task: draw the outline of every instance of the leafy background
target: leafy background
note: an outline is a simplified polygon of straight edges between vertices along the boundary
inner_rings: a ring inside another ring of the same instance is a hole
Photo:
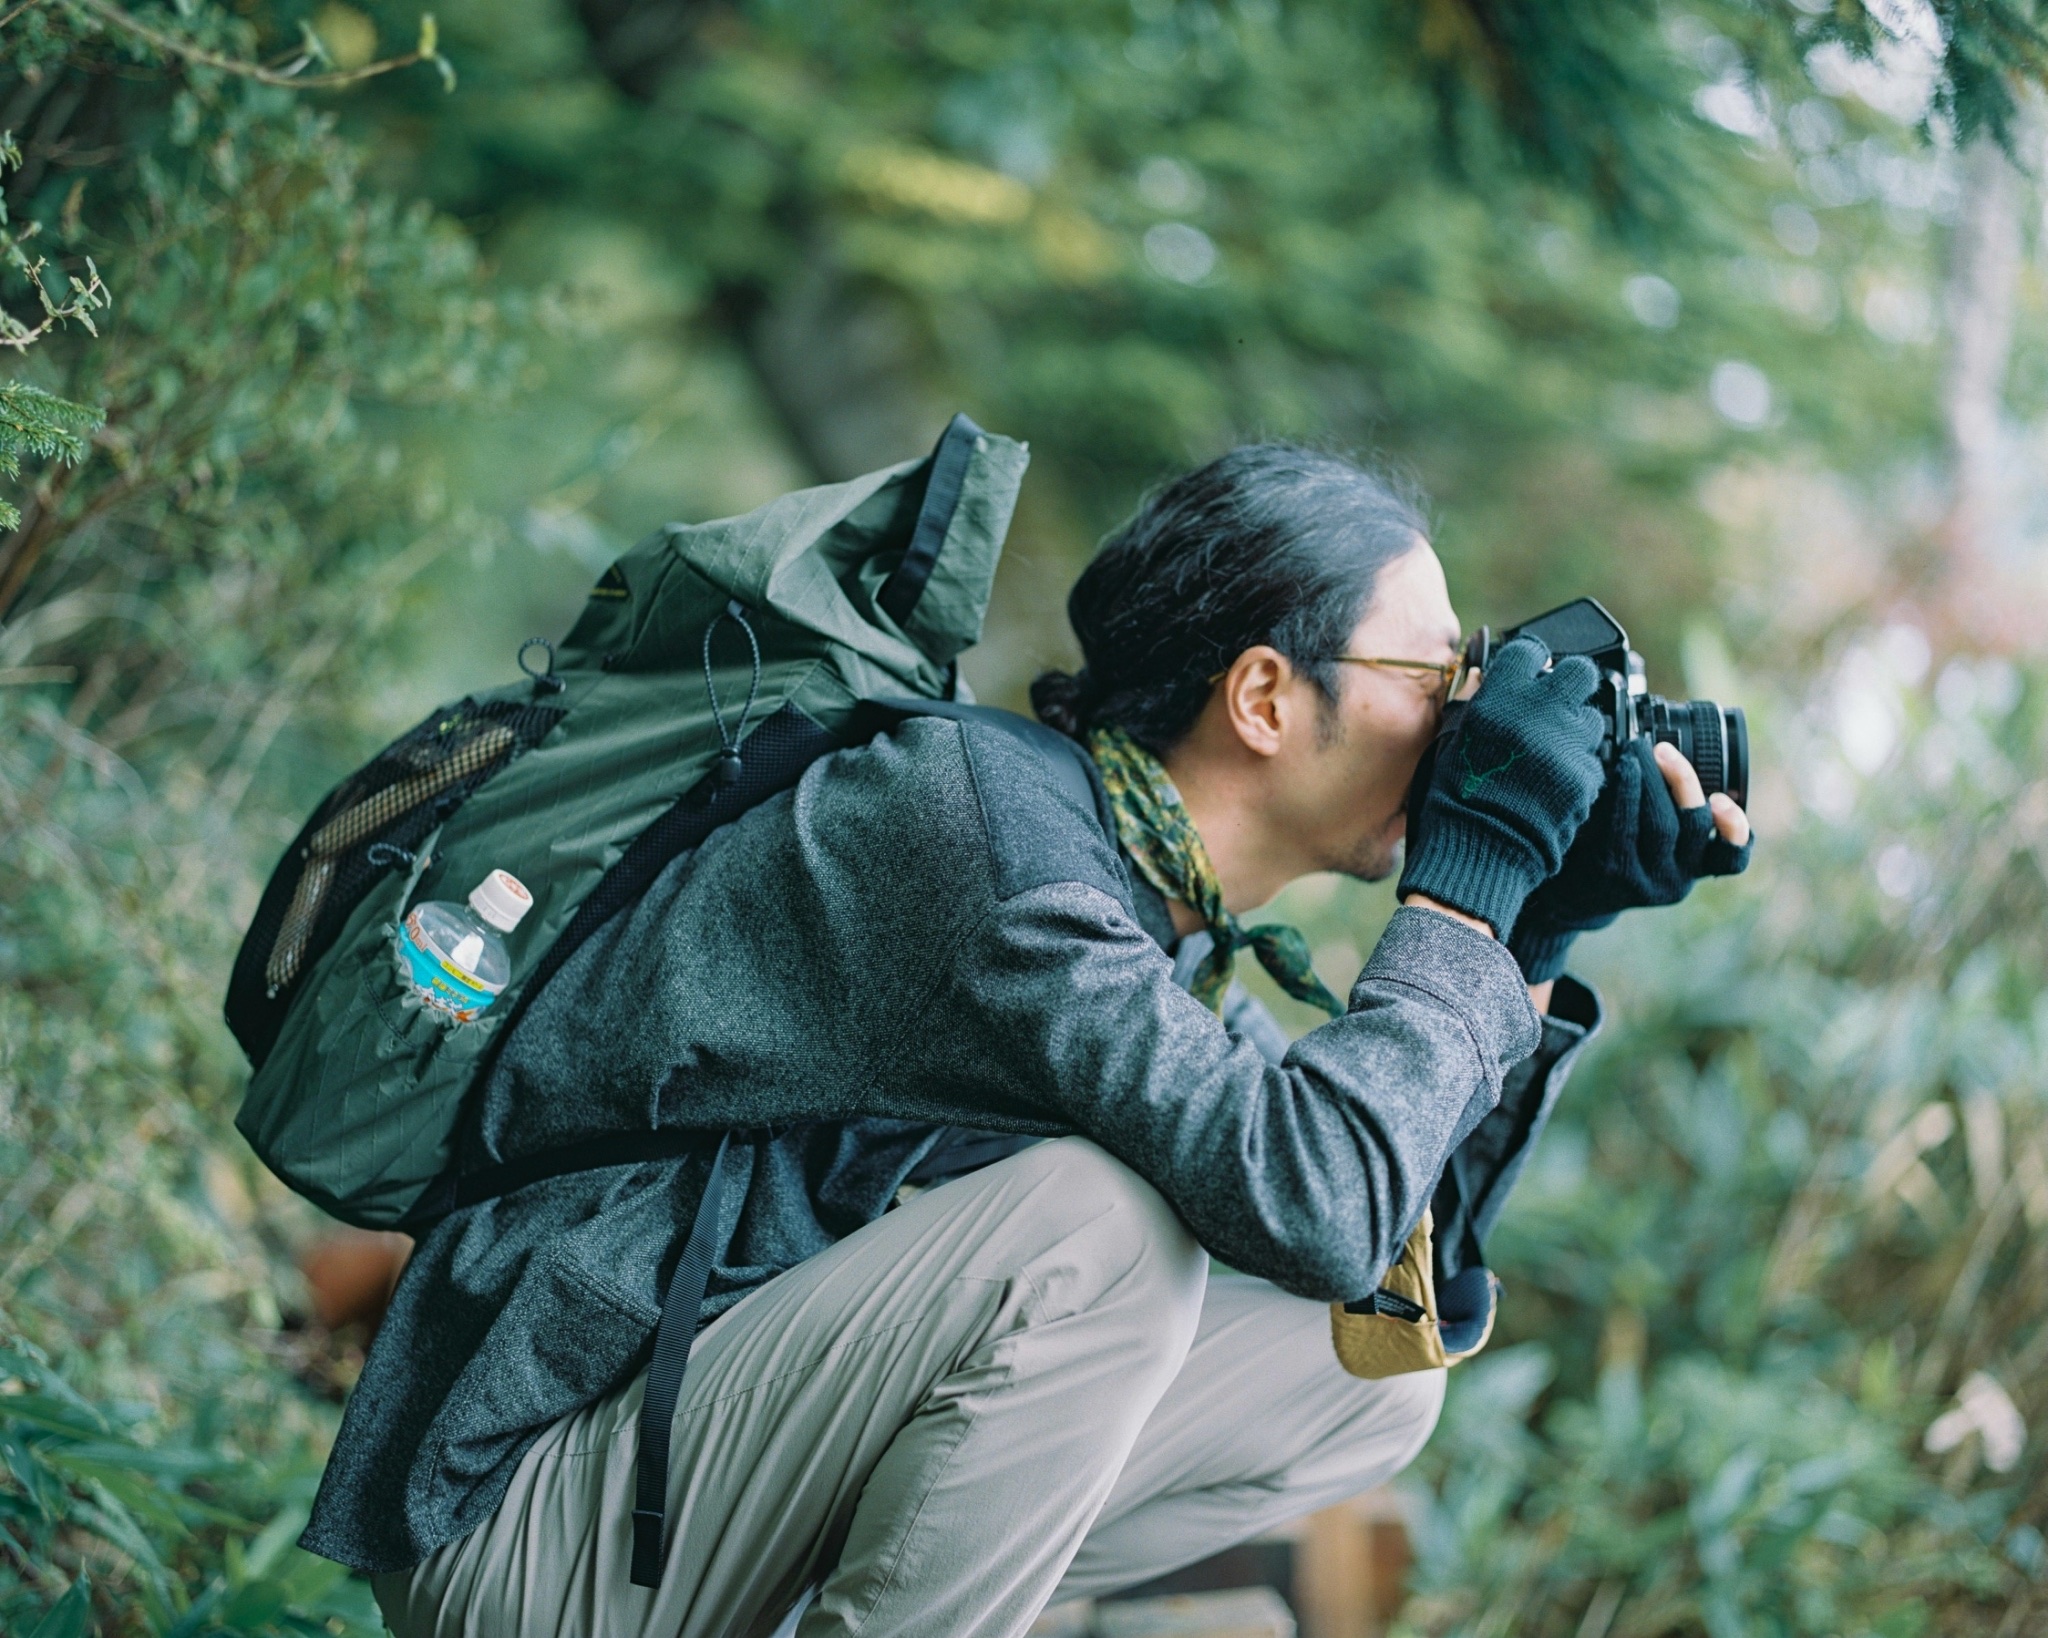
[[[1585,943],[1612,1016],[1503,1224],[1504,1335],[1456,1376],[1445,1422],[1412,1480],[1418,1558],[1402,1623],[1415,1634],[2024,1634],[2048,1617],[2048,1497],[2037,1431],[2048,1414],[2044,687],[2048,331],[2036,255],[2043,24],[2029,0],[1856,5],[1850,0],[1014,1],[970,8],[908,0],[457,0],[431,26],[399,5],[41,2],[0,8],[0,129],[8,130],[0,270],[0,693],[0,1630],[39,1633],[377,1630],[366,1589],[292,1546],[362,1338],[320,1326],[297,1264],[321,1225],[258,1169],[229,1129],[243,1074],[217,1003],[263,873],[333,779],[436,700],[509,677],[520,638],[562,632],[594,573],[654,523],[726,513],[926,447],[955,407],[1032,442],[1035,460],[972,682],[1002,703],[1070,649],[1061,598],[1092,543],[1149,483],[1244,436],[1282,433],[1381,455],[1428,485],[1460,613],[1476,625],[1592,590],[1631,627],[1660,689],[1744,702],[1759,738],[1759,864],[1743,881]],[[1389,908],[1383,891],[1316,879],[1286,897],[1333,982],[1347,983]]]

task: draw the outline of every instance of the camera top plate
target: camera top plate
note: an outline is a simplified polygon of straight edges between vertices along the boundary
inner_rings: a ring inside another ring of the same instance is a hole
[[[1626,632],[1604,606],[1592,597],[1582,597],[1503,632],[1498,640],[1503,643],[1526,634],[1542,640],[1554,658],[1579,654],[1591,658],[1602,672],[1629,676],[1629,644]]]

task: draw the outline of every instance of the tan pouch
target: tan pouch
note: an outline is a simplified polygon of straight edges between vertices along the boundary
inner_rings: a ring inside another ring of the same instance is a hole
[[[1395,1263],[1388,1270],[1379,1289],[1363,1300],[1331,1304],[1333,1344],[1339,1363],[1353,1376],[1375,1379],[1456,1364],[1481,1350],[1490,1337],[1494,1315],[1490,1308],[1484,1330],[1476,1343],[1458,1353],[1447,1353],[1441,1336],[1433,1272],[1432,1213],[1426,1212]]]

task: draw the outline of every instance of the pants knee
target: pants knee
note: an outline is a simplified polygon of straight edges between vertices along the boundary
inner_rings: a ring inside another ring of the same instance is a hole
[[[1401,1374],[1373,1382],[1371,1395],[1337,1442],[1352,1451],[1357,1470],[1347,1488],[1359,1492],[1384,1482],[1411,1464],[1427,1443],[1439,1421],[1445,1397],[1447,1371],[1438,1369]]]
[[[1400,1397],[1389,1412],[1401,1424],[1413,1431],[1400,1460],[1400,1467],[1405,1468],[1424,1448],[1439,1422],[1445,1398],[1447,1373],[1443,1368],[1409,1374],[1391,1380],[1399,1385]]]
[[[1445,1372],[1440,1369],[1366,1381],[1345,1377],[1337,1416],[1313,1418],[1320,1425],[1313,1438],[1265,1482],[1293,1496],[1304,1513],[1360,1495],[1390,1481],[1418,1456],[1436,1427],[1444,1400]],[[1339,1374],[1331,1360],[1330,1376]]]
[[[1113,1287],[1116,1300],[1144,1307],[1163,1339],[1177,1338],[1183,1350],[1192,1342],[1200,1317],[1208,1272],[1208,1257],[1162,1194],[1135,1171],[1088,1139],[1068,1138],[1042,1145],[1018,1158],[1035,1160],[1044,1170],[1045,1181],[1094,1242],[1101,1261],[1120,1270]]]

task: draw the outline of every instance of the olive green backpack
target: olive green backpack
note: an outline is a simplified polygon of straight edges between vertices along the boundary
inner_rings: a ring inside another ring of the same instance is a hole
[[[225,1012],[255,1071],[236,1124],[284,1182],[338,1217],[372,1229],[398,1226],[447,1209],[451,1160],[468,1094],[532,998],[592,930],[640,895],[665,864],[717,827],[795,781],[814,758],[874,730],[863,701],[956,699],[955,657],[977,639],[1028,452],[956,416],[932,454],[849,482],[793,493],[739,518],[658,530],[606,571],[559,651],[537,640],[520,654],[547,652],[522,683],[470,696],[438,710],[328,794],[275,870],[234,967]],[[535,903],[508,940],[513,971],[504,992],[475,1022],[457,1023],[408,999],[395,954],[398,922],[422,899],[462,899],[493,868],[507,869],[530,888]]]

